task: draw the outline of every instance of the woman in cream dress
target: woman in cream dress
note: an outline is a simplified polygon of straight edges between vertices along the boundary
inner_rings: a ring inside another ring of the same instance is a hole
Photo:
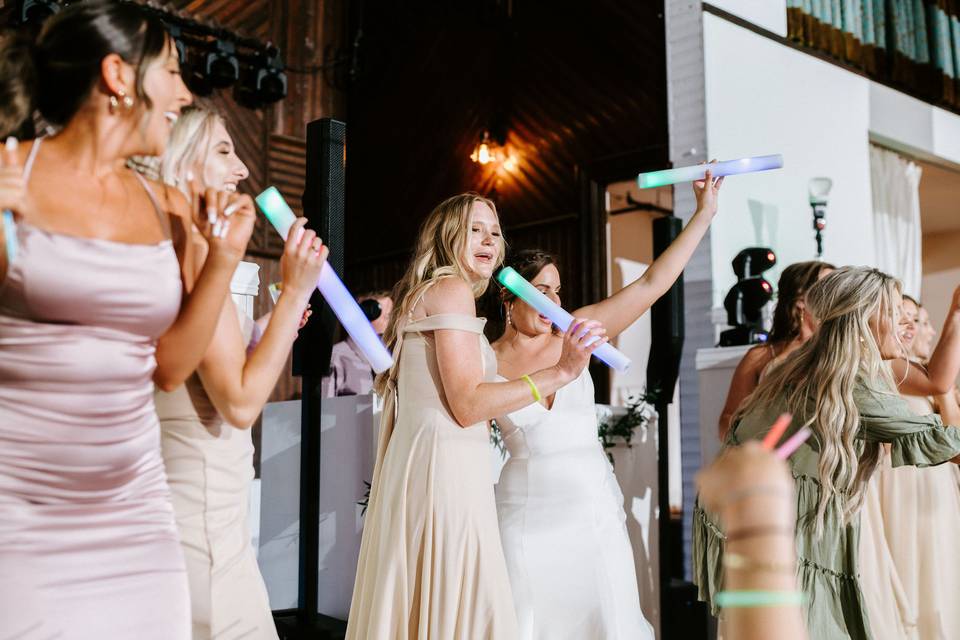
[[[267,595],[250,540],[246,513],[250,484],[254,476],[251,426],[268,398],[284,366],[327,252],[313,232],[306,230],[298,243],[297,233],[291,232],[281,260],[284,287],[261,340],[247,355],[252,322],[239,314],[230,298],[224,304],[215,335],[196,372],[182,386],[169,393],[157,391],[155,401],[161,421],[162,450],[190,583],[193,640],[224,639],[275,640],[277,636]],[[178,120],[161,168],[165,181],[189,191],[189,182],[230,192],[248,175],[219,116],[207,109],[190,109]],[[195,261],[202,265],[207,254],[204,242],[193,246]],[[293,231],[304,226],[305,220],[300,218]]]
[[[882,514],[883,530],[902,590],[898,594],[898,601],[907,604],[916,635],[888,637],[917,637],[923,640],[945,640],[956,637],[960,629],[960,574],[955,570],[960,564],[960,556],[948,542],[960,531],[960,472],[954,464],[922,469],[910,467],[890,468],[888,462],[877,475],[876,486]],[[911,355],[911,361],[901,360],[894,364],[895,379],[901,381],[900,390],[912,411],[918,415],[939,413],[945,424],[960,425],[960,415],[953,389],[960,357],[960,312],[956,293],[944,326],[941,342],[932,350],[935,331],[916,303],[908,298],[904,299],[904,314],[915,337],[905,345]],[[873,627],[879,638],[879,624]]]
[[[865,605],[868,611],[875,640],[918,640],[916,599],[908,596],[893,556],[893,551],[887,537],[881,493],[881,483],[888,484],[893,473],[888,447],[884,446],[881,450],[876,472],[868,483],[861,512],[861,527],[859,547],[861,574],[861,584]],[[904,298],[901,310],[900,341],[907,353],[912,349],[917,332],[917,306],[908,298]],[[926,415],[934,412],[932,406],[927,399],[914,396],[904,396],[908,406],[918,415]],[[925,472],[955,465],[945,465],[923,470]],[[900,467],[895,473],[899,474],[906,468]]]
[[[504,244],[493,202],[474,194],[463,194],[444,201],[423,222],[411,265],[393,294],[396,306],[384,338],[396,358],[393,369],[377,378],[377,389],[384,397],[379,443],[346,637],[350,640],[517,640],[519,633],[497,525],[487,423],[494,416],[534,403],[534,389],[547,396],[577,377],[589,361],[591,351],[604,342],[599,324],[577,321],[565,337],[562,353],[548,366],[531,374],[527,381],[495,382],[497,360],[483,335],[484,320],[476,317],[475,302],[503,258]]]

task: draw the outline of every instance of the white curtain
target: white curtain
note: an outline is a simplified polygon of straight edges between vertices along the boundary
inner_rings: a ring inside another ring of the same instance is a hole
[[[904,292],[919,299],[921,292],[922,267],[919,187],[922,170],[917,164],[892,151],[871,144],[870,150],[872,198],[874,215],[876,266],[883,271],[897,277],[903,282]]]

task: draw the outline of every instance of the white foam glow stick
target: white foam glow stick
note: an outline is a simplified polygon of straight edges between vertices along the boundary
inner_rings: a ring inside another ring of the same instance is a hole
[[[710,169],[714,178],[724,176],[778,169],[783,167],[783,158],[781,154],[745,158],[700,165],[643,173],[638,175],[637,181],[640,188],[651,188],[704,179],[706,169]]]
[[[519,298],[535,309],[539,313],[546,317],[563,331],[567,331],[574,319],[572,315],[547,297],[511,267],[504,267],[497,276],[499,282]],[[610,344],[604,344],[596,349],[593,354],[599,359],[612,368],[620,372],[625,372],[629,367],[631,363],[630,359]]]
[[[357,345],[375,372],[380,373],[392,367],[393,358],[369,322],[358,304],[329,264],[325,264],[318,280],[317,287],[347,332]],[[271,224],[285,240],[296,219],[295,215],[276,188],[270,187],[255,198],[257,203]]]

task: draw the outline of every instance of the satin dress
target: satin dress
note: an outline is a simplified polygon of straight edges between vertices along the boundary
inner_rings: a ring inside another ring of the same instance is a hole
[[[180,270],[172,243],[131,244],[52,233],[19,221],[14,229],[17,251],[0,286],[0,639],[87,639],[187,640],[190,634],[188,585],[160,450],[160,430],[153,400],[156,341],[176,318],[181,301]],[[27,181],[41,141],[36,141],[24,166]],[[169,230],[166,215],[157,207],[162,224]]]

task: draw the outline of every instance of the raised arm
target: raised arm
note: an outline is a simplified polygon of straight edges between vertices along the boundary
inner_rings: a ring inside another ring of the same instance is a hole
[[[663,254],[657,258],[642,276],[612,296],[595,304],[584,307],[573,313],[577,317],[588,317],[603,323],[609,337],[615,337],[636,321],[644,313],[670,288],[682,272],[705,233],[717,211],[717,197],[724,178],[714,179],[708,169],[704,180],[694,182],[693,187],[697,201],[697,209],[685,228]]]
[[[184,297],[177,319],[158,341],[156,351],[157,366],[154,375],[154,383],[163,391],[171,391],[180,385],[195,371],[209,344],[222,312],[234,271],[243,255],[255,221],[253,203],[249,196],[208,190],[204,198],[204,214],[197,217],[199,227],[209,243],[209,253],[194,283],[187,257],[191,251],[178,251],[184,283]],[[168,206],[180,229],[187,246],[191,243],[192,216],[190,206],[182,195],[173,189],[165,188]],[[225,233],[221,233],[222,223],[215,227],[208,222],[208,212],[214,216],[225,220],[229,218]]]
[[[284,368],[306,307],[328,252],[311,229],[300,234],[307,219],[300,217],[291,229],[281,260],[284,286],[261,339],[248,356],[233,301],[228,298],[222,310],[216,331],[198,370],[203,385],[215,407],[227,422],[239,428],[247,428],[253,424],[273,390]]]
[[[535,401],[531,389],[525,380],[492,383],[484,381],[483,361],[478,335],[469,331],[437,328],[434,332],[439,373],[446,404],[460,426],[467,427],[501,416],[531,404]],[[606,341],[599,323],[575,320],[564,338],[563,352],[557,364],[530,374],[531,379],[543,397],[553,394],[561,387],[575,379],[587,364],[593,351]],[[430,289],[424,301],[427,315],[454,314],[476,317],[475,302],[472,291],[464,281],[453,277],[442,279]],[[593,335],[601,337],[592,346],[586,344]]]
[[[915,366],[909,366],[906,360],[896,360],[892,362],[893,372],[901,393],[920,396],[937,396],[951,392],[960,373],[960,286],[954,292],[952,301],[946,317],[940,339],[932,355],[925,371]]]

